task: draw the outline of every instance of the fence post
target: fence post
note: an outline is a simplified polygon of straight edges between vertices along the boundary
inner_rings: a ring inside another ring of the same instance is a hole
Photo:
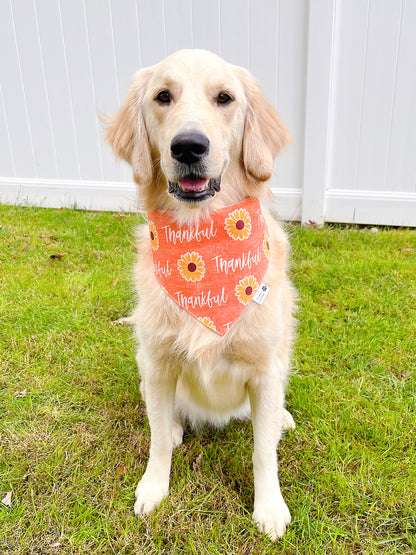
[[[330,173],[333,98],[336,66],[335,58],[337,51],[337,12],[339,15],[339,0],[309,0],[307,79],[306,92],[306,112],[303,187],[302,196],[302,224],[313,222],[318,225],[323,225],[325,221],[325,198]]]

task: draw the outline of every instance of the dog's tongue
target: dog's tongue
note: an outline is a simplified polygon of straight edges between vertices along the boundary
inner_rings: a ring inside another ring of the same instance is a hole
[[[200,179],[188,177],[179,180],[179,183],[182,189],[189,191],[200,191],[204,189],[206,185],[208,180],[206,179]]]

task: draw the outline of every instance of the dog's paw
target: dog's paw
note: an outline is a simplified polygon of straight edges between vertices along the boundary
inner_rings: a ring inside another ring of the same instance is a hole
[[[158,482],[147,480],[144,477],[139,483],[136,489],[135,495],[136,497],[136,501],[134,505],[134,511],[135,515],[144,515],[148,514],[153,510],[157,508],[162,500],[168,493],[168,484],[162,484]]]
[[[175,420],[174,419],[172,426],[172,437],[173,449],[174,449],[183,443],[183,439],[184,429],[181,423]]]
[[[268,535],[273,542],[282,537],[286,529],[286,526],[290,524],[291,520],[291,516],[288,508],[282,498],[279,502],[271,504],[256,504],[253,515],[253,519],[256,523],[260,531]]]
[[[285,430],[293,430],[297,427],[292,416],[288,410],[284,409],[283,410],[283,414],[282,429]]]
[[[134,325],[136,322],[136,318],[134,314],[131,316],[127,317],[123,317],[113,321],[112,323],[115,324],[119,324]]]

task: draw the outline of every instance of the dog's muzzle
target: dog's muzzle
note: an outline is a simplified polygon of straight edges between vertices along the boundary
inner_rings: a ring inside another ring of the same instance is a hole
[[[202,201],[212,197],[220,190],[221,177],[214,179],[210,179],[206,177],[204,159],[208,156],[210,148],[210,143],[208,137],[199,132],[178,133],[172,140],[170,149],[172,158],[178,163],[179,174],[181,175],[176,182],[169,181],[169,192],[179,199],[184,201],[193,203]]]

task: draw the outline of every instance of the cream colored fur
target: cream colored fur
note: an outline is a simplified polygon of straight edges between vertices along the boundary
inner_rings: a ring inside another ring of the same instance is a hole
[[[150,241],[146,225],[139,232],[136,284],[139,303],[133,318],[139,342],[137,358],[142,380],[141,389],[145,402],[151,430],[151,443],[148,465],[136,491],[135,514],[146,514],[157,507],[168,491],[172,449],[181,443],[185,420],[197,427],[205,421],[217,426],[225,424],[233,417],[252,417],[254,438],[254,518],[260,529],[274,539],[281,537],[290,521],[290,514],[280,492],[276,450],[283,429],[294,427],[293,418],[284,408],[284,392],[288,375],[293,326],[294,292],[287,276],[288,241],[281,227],[264,208],[271,239],[271,260],[264,282],[272,287],[263,306],[251,302],[228,333],[222,337],[211,331],[183,310],[163,292],[153,273]],[[288,140],[288,132],[254,79],[246,70],[229,64],[208,51],[179,51],[155,66],[141,70],[134,76],[124,104],[107,122],[106,136],[116,155],[130,162],[145,210],[172,210],[180,224],[194,223],[214,210],[239,202],[246,198],[269,198],[270,193],[266,183],[273,173],[273,159]],[[171,141],[177,132],[198,131],[208,137],[210,143],[206,178],[222,178],[221,189],[214,197],[197,204],[182,202],[168,193],[167,181],[175,181],[177,166],[170,152]],[[161,90],[168,90],[173,99],[167,106],[154,100]],[[221,91],[232,96],[232,102],[222,106],[216,99]]]

